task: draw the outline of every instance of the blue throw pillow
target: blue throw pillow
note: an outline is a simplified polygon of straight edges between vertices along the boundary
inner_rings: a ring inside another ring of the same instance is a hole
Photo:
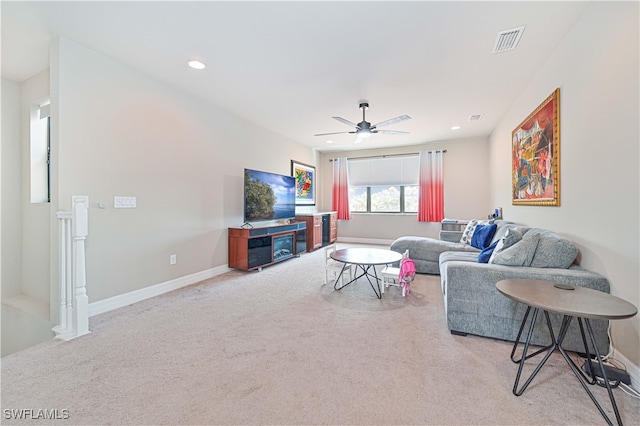
[[[488,263],[491,256],[495,248],[499,242],[499,241],[500,240],[496,241],[488,247],[486,248],[479,254],[478,259],[478,263]]]
[[[476,248],[483,250],[489,246],[497,229],[496,223],[488,225],[477,225],[474,231],[472,238],[471,245]]]

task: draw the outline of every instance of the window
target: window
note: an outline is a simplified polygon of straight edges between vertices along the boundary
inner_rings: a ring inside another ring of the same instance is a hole
[[[349,201],[352,213],[417,213],[418,201],[419,157],[415,155],[360,159],[349,160]]]
[[[49,109],[50,105],[48,100],[35,104],[31,106],[30,141],[30,167],[31,189],[31,203],[45,203],[50,202],[51,195],[50,192],[50,118]]]
[[[368,205],[368,187],[359,187],[349,186],[349,204],[351,212],[366,212],[369,210]]]

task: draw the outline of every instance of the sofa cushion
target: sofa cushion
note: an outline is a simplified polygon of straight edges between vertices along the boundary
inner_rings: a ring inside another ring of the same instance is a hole
[[[483,250],[478,256],[477,262],[481,263],[488,263],[492,255],[494,250],[498,244],[500,242],[498,241],[494,241],[491,245],[484,249]]]
[[[486,248],[491,245],[492,240],[498,226],[494,223],[492,224],[477,224],[473,233],[471,243],[472,246],[482,250]]]
[[[474,253],[476,258],[480,250],[468,244],[464,244],[457,242],[449,242],[427,237],[409,236],[405,236],[397,239],[391,244],[391,250],[403,253],[409,249],[409,257],[416,263],[417,273],[439,274],[439,268],[438,263],[440,253],[448,251],[461,251]]]
[[[441,264],[451,261],[459,261],[472,262],[476,263],[479,252],[472,252],[450,251],[440,253],[439,262]]]
[[[533,232],[539,235],[539,241],[535,253],[531,262],[531,267],[549,268],[560,268],[565,269],[570,267],[573,263],[578,253],[578,247],[571,241],[562,237],[554,232],[544,229],[532,229],[528,234]]]
[[[506,230],[504,236],[500,239],[491,256],[493,258],[503,251],[512,246],[522,239],[522,232],[517,228],[513,227]],[[490,258],[489,263],[494,263]]]
[[[515,223],[502,220],[497,220],[493,223],[497,223],[497,229],[492,242],[498,241],[503,238],[508,231],[512,229],[518,229],[523,236],[528,228],[514,224]]]
[[[474,219],[469,221],[467,224],[460,240],[460,243],[471,245],[472,237],[476,227],[480,222],[478,220]]]
[[[539,239],[539,234],[528,232],[522,239],[511,246],[495,254],[495,256],[491,256],[489,263],[508,266],[530,266],[536,251]]]

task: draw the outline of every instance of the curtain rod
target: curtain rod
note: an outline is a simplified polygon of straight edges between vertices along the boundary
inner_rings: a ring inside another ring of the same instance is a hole
[[[419,155],[419,152],[415,152],[413,153],[394,154],[384,155],[369,156],[357,157],[348,157],[347,160],[364,159],[377,158],[398,157],[402,156]],[[445,150],[441,150],[427,151],[430,152],[440,152],[445,153],[447,152],[446,148]],[[329,159],[329,162],[333,162],[335,160],[333,159]]]

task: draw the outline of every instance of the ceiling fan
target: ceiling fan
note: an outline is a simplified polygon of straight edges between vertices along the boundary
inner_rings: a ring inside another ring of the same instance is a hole
[[[361,102],[359,107],[362,111],[362,121],[357,124],[354,123],[341,117],[331,117],[347,125],[355,128],[355,131],[334,132],[317,134],[314,136],[323,136],[348,133],[351,134],[356,134],[356,138],[355,143],[358,143],[375,133],[391,135],[404,135],[410,132],[378,129],[378,127],[382,127],[397,124],[412,118],[407,115],[402,115],[373,125],[365,120],[365,111],[369,108],[369,104],[366,102]]]

